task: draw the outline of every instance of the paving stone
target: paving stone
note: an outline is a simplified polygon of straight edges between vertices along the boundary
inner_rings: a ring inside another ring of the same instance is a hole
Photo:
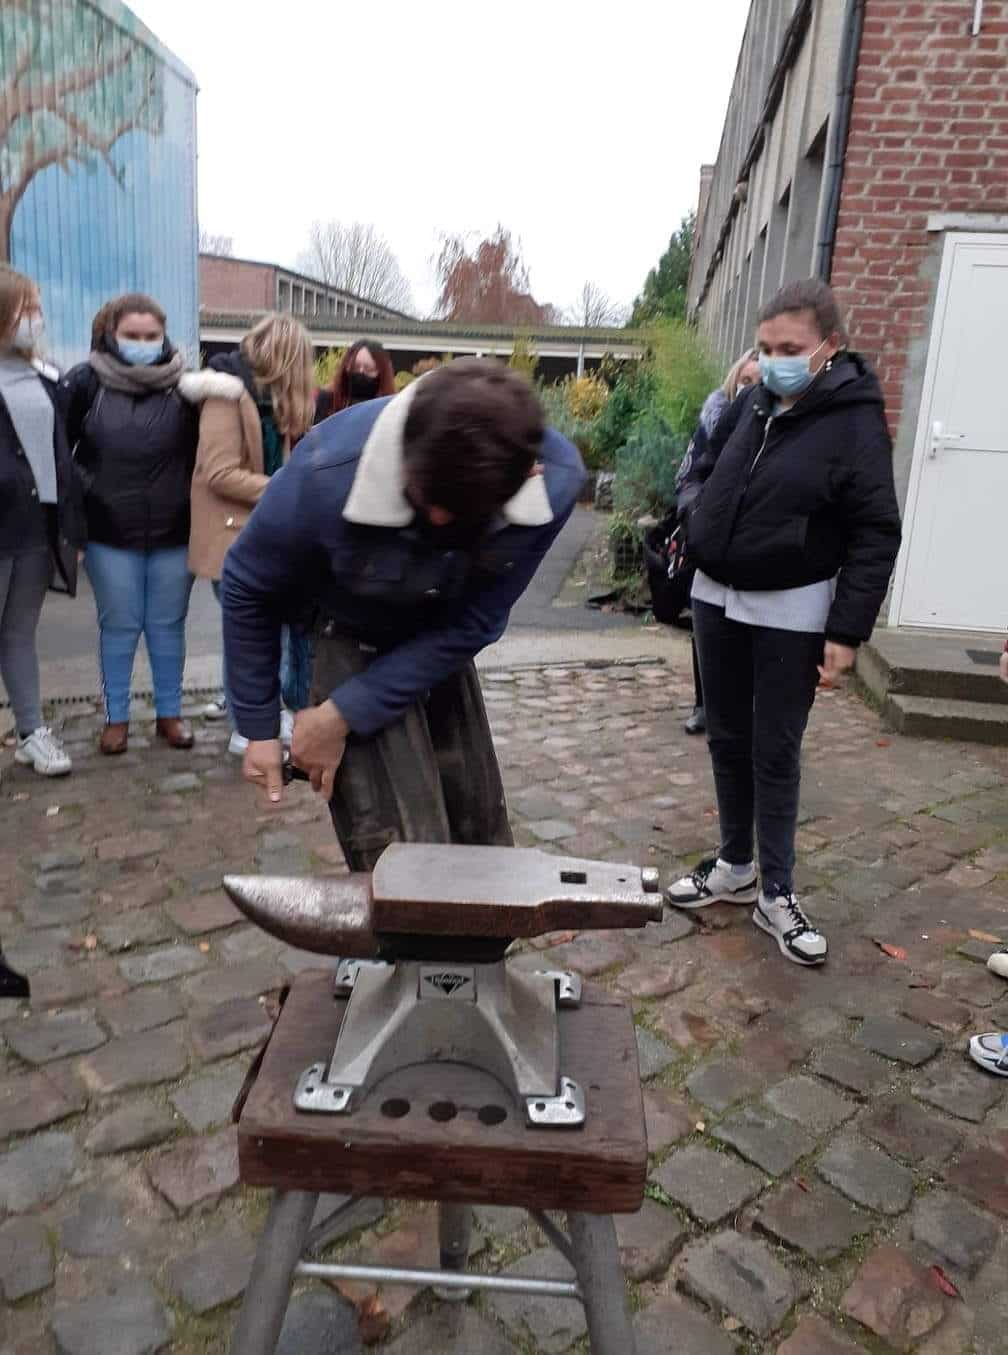
[[[777,1355],[865,1355],[864,1348],[854,1343],[838,1333],[829,1324],[816,1314],[806,1314],[800,1320],[793,1333],[778,1347]]]
[[[108,837],[98,843],[97,852],[98,860],[104,862],[125,862],[161,853],[169,844],[169,836],[165,833],[149,829],[132,830],[119,837]]]
[[[470,1352],[481,1355],[514,1355],[515,1348],[498,1329],[468,1306],[454,1305],[442,1305],[432,1313],[411,1324],[409,1328],[387,1347],[388,1355],[446,1355],[450,1352]]]
[[[642,951],[649,952],[654,946],[664,946],[676,943],[695,932],[694,925],[684,913],[668,909],[661,923],[649,923],[639,932],[639,943]]]
[[[975,1209],[950,1192],[937,1191],[916,1200],[911,1217],[911,1231],[914,1239],[928,1248],[937,1259],[973,1278],[994,1252],[999,1238],[999,1226],[990,1216]]]
[[[635,1032],[639,1055],[641,1081],[645,1081],[658,1074],[676,1060],[675,1052],[667,1045],[645,1028],[636,1027]]]
[[[16,970],[34,975],[40,969],[65,963],[71,957],[70,944],[79,938],[79,932],[68,927],[52,927],[22,934],[16,939],[5,942],[5,957]]]
[[[213,1204],[238,1183],[237,1135],[234,1126],[210,1136],[186,1140],[151,1163],[148,1169],[152,1184],[169,1202],[178,1213],[183,1213],[195,1206]]]
[[[1004,1217],[1008,1217],[1008,1156],[986,1146],[979,1146],[964,1151],[954,1166],[947,1170],[946,1179],[949,1184],[957,1187],[978,1205]]]
[[[910,1203],[913,1187],[913,1178],[910,1172],[882,1152],[853,1140],[842,1140],[833,1144],[817,1162],[817,1171],[824,1180],[856,1203],[887,1215],[902,1213]]]
[[[99,925],[96,934],[105,950],[116,953],[132,950],[140,946],[152,945],[168,940],[172,935],[172,929],[158,908],[145,908],[122,913],[111,921]]]
[[[201,1077],[181,1088],[170,1096],[171,1102],[194,1131],[200,1132],[213,1126],[229,1122],[233,1105],[244,1083],[247,1070],[238,1066],[218,1069]]]
[[[869,1096],[894,1080],[893,1067],[863,1050],[855,1049],[854,1045],[829,1045],[813,1054],[812,1071],[825,1079],[861,1096]]]
[[[274,960],[256,960],[243,964],[214,968],[211,972],[186,980],[184,987],[194,1003],[209,1006],[222,1004],[236,998],[255,997],[279,988],[282,982],[279,962]]]
[[[57,1309],[53,1317],[52,1328],[59,1355],[153,1355],[166,1349],[170,1336],[170,1328],[165,1311],[155,1292],[147,1282],[139,1279],[123,1279],[121,1283],[108,1288],[101,1294]]]
[[[126,1105],[102,1119],[85,1139],[85,1149],[95,1157],[149,1147],[165,1141],[175,1133],[178,1124],[167,1110],[150,1102],[140,1101]]]
[[[58,894],[34,900],[28,908],[22,907],[22,911],[28,924],[35,927],[54,927],[82,922],[90,916],[94,908],[94,895],[75,892]]]
[[[971,939],[958,946],[957,953],[964,958],[979,964],[985,965],[991,954],[997,947],[995,943],[983,942]]]
[[[687,987],[697,976],[698,968],[695,962],[682,959],[662,962],[647,960],[627,967],[617,976],[616,985],[623,994],[641,1000],[666,997]]]
[[[755,1094],[763,1085],[763,1079],[740,1060],[723,1060],[702,1064],[692,1072],[686,1081],[686,1087],[693,1098],[714,1111],[721,1112],[736,1102]]]
[[[818,1261],[828,1260],[843,1254],[857,1236],[873,1231],[877,1222],[825,1185],[815,1182],[803,1189],[793,1182],[787,1182],[760,1202],[756,1219],[757,1227],[787,1246],[801,1251]]]
[[[814,1079],[799,1075],[784,1081],[771,1088],[764,1097],[767,1104],[778,1113],[800,1124],[815,1135],[827,1134],[846,1121],[858,1108],[848,1099],[839,1095]]]
[[[101,1018],[117,1036],[138,1033],[166,1025],[184,1016],[184,1007],[174,992],[167,988],[145,988],[102,1003],[98,1010]]]
[[[852,1283],[843,1296],[841,1304],[842,1311],[901,1352],[909,1352],[919,1340],[934,1330],[944,1318],[945,1306],[940,1291],[933,1283],[928,1272],[891,1244],[883,1244],[865,1260]]]
[[[927,990],[913,989],[907,994],[900,1007],[900,1013],[915,1022],[930,1026],[949,1034],[958,1034],[972,1024],[972,1012],[966,1004]]]
[[[956,1118],[980,1124],[991,1109],[1001,1101],[1004,1094],[1004,1086],[998,1079],[989,1077],[977,1078],[971,1065],[969,1070],[954,1069],[925,1078],[913,1087],[914,1094],[918,1099],[936,1107]]]
[[[558,1355],[587,1332],[583,1306],[575,1300],[543,1297],[533,1294],[504,1294],[494,1292],[489,1299],[490,1306],[507,1327],[517,1334],[529,1334],[546,1355]],[[504,1276],[571,1279],[575,1274],[566,1261],[553,1248],[544,1248],[516,1261],[500,1273]]]
[[[266,1009],[257,998],[240,998],[223,1003],[209,1012],[191,1020],[190,1031],[194,1050],[201,1059],[211,1061],[261,1044],[269,1035],[273,1023]]]
[[[616,965],[626,961],[629,950],[620,937],[603,933],[591,933],[564,944],[549,948],[545,953],[545,957],[553,967],[564,970],[572,970],[586,977],[593,977]]]
[[[637,1340],[637,1355],[668,1355],[674,1351],[675,1355],[733,1355],[739,1348],[735,1339],[705,1316],[676,1297],[664,1295],[635,1315],[633,1324]]]
[[[662,1152],[667,1148],[693,1132],[696,1118],[678,1095],[669,1089],[658,1087],[645,1087],[643,1095],[648,1147],[650,1153]]]
[[[0,1227],[0,1293],[8,1303],[13,1303],[29,1295],[43,1291],[52,1284],[54,1275],[53,1262],[47,1232],[38,1220],[31,1218],[10,1219]]]
[[[86,1091],[73,1078],[52,1076],[41,1071],[0,1078],[0,1139],[45,1128],[85,1109],[87,1101]]]
[[[732,1156],[712,1150],[701,1145],[691,1145],[674,1152],[652,1178],[679,1204],[702,1223],[712,1225],[734,1213],[758,1194],[765,1184],[765,1177],[759,1172],[739,1162]]]
[[[991,973],[984,967],[972,966],[966,971],[951,971],[942,975],[940,985],[943,992],[974,1007],[989,1007],[1004,996],[1004,981]]]
[[[353,1202],[326,1231],[330,1244],[372,1225],[382,1219],[385,1213],[385,1201],[376,1197],[359,1197]],[[346,1204],[350,1196],[324,1193],[319,1196],[312,1222],[312,1230],[327,1222],[337,1209]],[[498,1213],[519,1214],[522,1222],[527,1217],[524,1210],[499,1210]]]
[[[778,1176],[789,1170],[802,1158],[808,1155],[816,1146],[816,1137],[793,1122],[780,1117],[762,1107],[745,1106],[724,1119],[711,1131],[714,1138],[733,1147],[739,1154],[772,1176]]]
[[[208,959],[197,948],[175,944],[148,953],[129,957],[119,963],[120,972],[132,984],[156,983],[189,974],[206,967]]]
[[[928,1164],[937,1165],[943,1162],[957,1150],[962,1140],[962,1135],[908,1098],[898,1097],[878,1102],[859,1123],[859,1129],[863,1134],[895,1156],[914,1165]]]
[[[973,1344],[974,1333],[977,1319],[973,1310],[964,1303],[958,1303],[951,1307],[947,1306],[945,1318],[923,1343],[916,1347],[916,1355],[983,1355],[982,1348]]]
[[[29,1064],[40,1065],[61,1058],[95,1049],[106,1042],[107,1036],[95,1020],[92,1011],[78,1010],[63,1012],[44,1012],[17,1023],[11,1023],[5,1033],[7,1041],[16,1054]]]
[[[919,1066],[935,1055],[941,1047],[941,1040],[925,1027],[898,1017],[869,1017],[863,1024],[858,1036],[858,1042],[865,1048],[892,1060],[914,1066]]]
[[[165,911],[179,929],[190,935],[197,935],[230,927],[242,921],[243,916],[234,904],[223,894],[204,893],[187,899],[172,901],[165,905]]]
[[[72,1255],[78,1257],[109,1257],[121,1255],[128,1243],[130,1236],[118,1203],[109,1193],[98,1190],[84,1191],[78,1199],[75,1212],[63,1220],[60,1229],[60,1238],[63,1248]]]
[[[689,1248],[682,1269],[682,1279],[687,1290],[716,1310],[731,1314],[756,1336],[766,1336],[780,1326],[800,1296],[799,1288],[789,1272],[774,1256],[766,1244],[751,1236],[728,1230],[716,1234]]]
[[[54,1131],[35,1136],[9,1149],[0,1160],[0,1208],[11,1214],[22,1214],[41,1204],[47,1204],[56,1199],[71,1179],[79,1161],[73,1137],[67,1133]]]
[[[623,1270],[630,1280],[639,1282],[652,1278],[664,1272],[675,1253],[684,1241],[686,1234],[675,1214],[669,1208],[647,1198],[635,1214],[614,1216]]]
[[[91,1091],[106,1094],[159,1084],[183,1076],[188,1064],[188,1057],[182,1038],[181,1023],[112,1040],[99,1051],[85,1056],[78,1064],[78,1070],[85,1084]]]
[[[561,841],[576,836],[578,831],[577,827],[564,820],[550,818],[527,822],[527,826],[534,836],[542,841],[548,842]]]
[[[243,1293],[247,1284],[257,1242],[246,1233],[232,1228],[219,1233],[169,1266],[166,1278],[168,1287],[189,1308],[198,1314],[204,1314],[225,1303],[230,1302]]]
[[[170,776],[158,782],[157,788],[160,793],[166,795],[187,793],[202,790],[203,784],[199,776],[190,772],[182,772]]]
[[[83,850],[77,847],[67,846],[43,853],[35,862],[38,872],[45,874],[56,871],[76,869],[84,864],[86,856]]]

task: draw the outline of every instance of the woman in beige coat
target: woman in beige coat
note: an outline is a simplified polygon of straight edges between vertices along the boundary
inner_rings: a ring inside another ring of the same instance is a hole
[[[310,428],[314,417],[313,351],[304,327],[290,316],[273,314],[262,318],[242,341],[238,351],[212,359],[209,367],[233,379],[224,397],[207,400],[202,408],[196,463],[192,481],[189,568],[194,575],[210,580],[217,595],[225,554],[251,514],[272,475],[284,465],[298,439]],[[206,708],[207,718],[220,718],[227,713],[223,700]],[[229,751],[243,753],[243,739],[233,732]]]

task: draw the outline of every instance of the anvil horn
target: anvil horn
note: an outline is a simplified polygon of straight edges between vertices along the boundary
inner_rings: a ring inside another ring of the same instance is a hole
[[[365,872],[336,879],[229,875],[223,881],[226,892],[243,914],[265,931],[300,949],[348,958],[374,958],[379,953],[372,922],[371,876]]]

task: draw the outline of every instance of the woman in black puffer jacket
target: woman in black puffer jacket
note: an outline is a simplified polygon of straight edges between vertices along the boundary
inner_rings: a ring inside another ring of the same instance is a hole
[[[752,921],[774,938],[785,957],[805,965],[822,964],[828,944],[804,914],[793,891],[794,845],[799,805],[801,743],[818,682],[828,683],[854,664],[857,646],[870,635],[885,596],[900,542],[900,523],[881,388],[863,358],[844,349],[844,330],[832,292],[823,282],[811,279],[788,285],[760,311],[757,337],[761,382],[739,396],[717,424],[707,451],[689,471],[677,501],[686,525],[688,551],[697,568],[691,600],[722,829],[720,851],[667,891],[673,905],[694,910],[719,899],[756,904]],[[762,886],[753,859],[754,819]]]

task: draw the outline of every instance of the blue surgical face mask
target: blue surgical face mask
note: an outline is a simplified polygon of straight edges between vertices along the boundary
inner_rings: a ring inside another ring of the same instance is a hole
[[[123,361],[130,365],[151,365],[157,361],[162,354],[164,347],[164,341],[135,340],[123,338],[116,340],[116,346],[119,354]]]
[[[811,371],[811,360],[828,341],[824,339],[812,354],[780,357],[771,357],[763,353],[759,354],[758,363],[763,384],[775,395],[786,398],[796,397],[804,392],[819,373]]]

